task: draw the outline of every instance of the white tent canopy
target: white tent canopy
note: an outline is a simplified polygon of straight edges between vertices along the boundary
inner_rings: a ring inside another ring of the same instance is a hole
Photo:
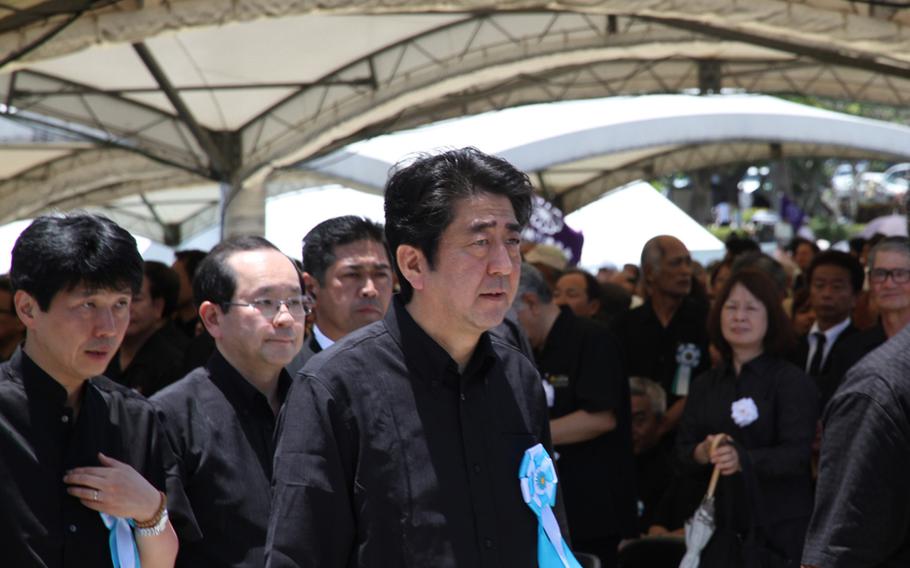
[[[611,264],[618,267],[626,263],[639,264],[642,248],[647,241],[655,236],[668,234],[679,238],[687,247],[695,260],[705,263],[724,255],[724,244],[656,190],[653,186],[644,182],[637,182],[614,190],[594,202],[566,216],[565,221],[570,227],[583,233],[585,239],[580,266],[595,273],[601,266]]]

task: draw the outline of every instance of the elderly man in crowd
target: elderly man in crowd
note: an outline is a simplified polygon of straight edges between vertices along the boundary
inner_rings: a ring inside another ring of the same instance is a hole
[[[175,524],[181,543],[177,565],[183,567],[235,567],[256,568],[264,565],[264,549],[268,519],[276,417],[290,386],[291,378],[284,368],[301,348],[307,307],[294,263],[262,237],[237,237],[218,244],[199,266],[193,285],[201,321],[215,342],[215,350],[207,363],[153,397],[177,460],[177,468],[169,475],[167,488]]]
[[[492,337],[488,330],[501,323],[515,296],[520,274],[520,233],[530,214],[532,189],[526,176],[504,161],[469,148],[422,157],[391,175],[385,191],[386,235],[402,289],[384,319],[352,333],[307,363],[302,380],[291,392],[279,427],[273,502],[267,547],[267,567],[316,566],[323,568],[410,566],[537,567],[539,523],[522,496],[519,472],[523,459],[535,464],[550,441],[545,397],[534,366],[520,352]]]
[[[344,216],[327,220],[314,227],[304,238],[302,257],[306,291],[315,301],[315,321],[311,337],[287,368],[292,374],[296,374],[314,354],[326,349],[351,332],[382,318],[388,309],[393,289],[393,278],[382,226],[360,217]]]
[[[691,297],[693,271],[691,257],[687,248],[681,241],[671,236],[664,235],[653,238],[646,243],[642,251],[641,262],[647,298],[644,304],[616,318],[612,325],[615,334],[623,343],[624,358],[629,375],[650,378],[662,386],[667,393],[669,406],[662,425],[662,433],[674,430],[680,418],[691,381],[710,366],[706,326],[707,305]]]
[[[905,237],[888,237],[877,244],[868,254],[868,271],[869,287],[872,300],[879,308],[879,321],[874,327],[855,334],[847,338],[836,352],[832,354],[829,369],[820,379],[823,404],[827,403],[839,386],[848,370],[867,354],[901,331],[910,321],[910,241]]]
[[[131,297],[141,289],[142,262],[132,235],[106,218],[85,214],[38,217],[19,237],[13,249],[11,276],[16,311],[27,330],[24,344],[0,370],[0,504],[0,545],[3,565],[19,568],[44,567],[109,567],[132,564],[137,551],[143,568],[172,567],[178,545],[165,508],[165,471],[172,463],[151,404],[139,395],[100,376],[115,353],[128,326]]]
[[[566,501],[566,511],[576,549],[597,555],[606,567],[616,566],[617,547],[622,538],[635,535],[635,490],[630,429],[629,393],[618,348],[607,328],[574,312],[568,305],[558,305],[541,274],[531,265],[523,264],[516,305],[518,318],[532,345],[550,408],[552,441],[559,455],[557,464]]]

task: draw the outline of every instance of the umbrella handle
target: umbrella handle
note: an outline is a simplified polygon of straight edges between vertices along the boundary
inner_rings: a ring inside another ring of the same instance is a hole
[[[708,498],[713,497],[719,478],[720,472],[719,467],[715,464],[709,484],[706,496]],[[710,447],[710,453],[713,453],[725,438],[724,436],[718,435],[713,440]]]

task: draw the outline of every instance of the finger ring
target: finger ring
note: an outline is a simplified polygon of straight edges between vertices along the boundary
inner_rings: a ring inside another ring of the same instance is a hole
[[[94,490],[93,493],[93,501],[95,501],[96,502],[100,500],[99,496],[99,492],[98,490]]]

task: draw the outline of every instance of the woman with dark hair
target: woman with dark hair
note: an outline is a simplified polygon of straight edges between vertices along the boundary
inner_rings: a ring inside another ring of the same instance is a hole
[[[702,555],[702,566],[738,566],[739,562],[730,563],[730,542],[741,543],[747,556],[767,555],[777,558],[780,566],[798,566],[805,532],[812,510],[811,449],[817,417],[818,393],[812,381],[798,368],[785,359],[795,340],[791,325],[781,306],[776,285],[764,272],[748,268],[733,273],[718,295],[708,318],[708,330],[713,344],[723,356],[721,364],[696,379],[689,394],[678,432],[677,447],[681,460],[693,468],[701,469],[707,477],[715,465],[721,472],[721,482],[717,489],[717,532]],[[711,449],[716,438],[720,445]]]

